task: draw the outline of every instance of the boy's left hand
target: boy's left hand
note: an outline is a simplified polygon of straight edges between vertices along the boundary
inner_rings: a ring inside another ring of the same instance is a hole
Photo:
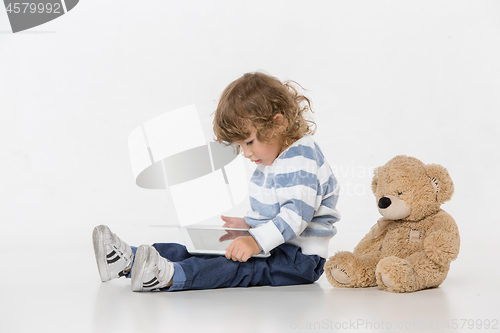
[[[241,236],[243,237],[238,237],[232,242],[229,245],[226,249],[225,257],[234,261],[246,262],[252,255],[257,255],[262,251],[256,240],[251,236]]]

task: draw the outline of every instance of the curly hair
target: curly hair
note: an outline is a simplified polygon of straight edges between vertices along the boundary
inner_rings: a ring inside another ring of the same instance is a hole
[[[305,118],[307,111],[312,112],[311,101],[305,96],[300,94],[292,84],[293,83],[303,89],[296,81],[288,81],[282,82],[276,78],[260,72],[247,73],[229,84],[223,92],[214,115],[213,126],[216,141],[234,146],[238,152],[239,148],[234,142],[246,140],[254,127],[256,131],[256,136],[259,141],[268,142],[277,136],[276,129],[278,125],[274,121],[276,115],[281,114],[286,123],[285,130],[279,133],[284,149],[305,135],[314,133],[316,125],[313,121]]]

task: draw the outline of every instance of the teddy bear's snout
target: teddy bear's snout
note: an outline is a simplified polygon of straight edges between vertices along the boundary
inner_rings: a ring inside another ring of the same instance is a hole
[[[397,220],[405,218],[409,216],[411,212],[410,206],[402,199],[392,195],[387,195],[380,198],[378,202],[378,209],[381,215],[386,218],[392,220]]]
[[[391,204],[392,203],[390,198],[386,197],[381,197],[378,203],[378,207],[382,209],[384,209],[388,208]]]

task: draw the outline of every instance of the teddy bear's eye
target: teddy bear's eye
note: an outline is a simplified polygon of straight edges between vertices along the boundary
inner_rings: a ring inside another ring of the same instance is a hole
[[[399,197],[400,196],[404,193],[400,191],[399,191],[397,192]]]

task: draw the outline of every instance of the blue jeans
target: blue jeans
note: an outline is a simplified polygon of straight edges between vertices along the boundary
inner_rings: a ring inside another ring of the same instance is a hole
[[[193,255],[189,253],[184,245],[173,243],[158,243],[153,245],[160,255],[174,263],[173,286],[161,289],[163,291],[206,289],[239,287],[262,286],[266,285],[275,286],[281,286],[313,283],[323,274],[323,267],[326,260],[317,255],[304,255],[299,247],[288,244],[283,244],[270,251],[271,256],[266,258],[251,258],[246,262],[236,262],[219,255]],[[137,248],[133,247],[134,253]]]

